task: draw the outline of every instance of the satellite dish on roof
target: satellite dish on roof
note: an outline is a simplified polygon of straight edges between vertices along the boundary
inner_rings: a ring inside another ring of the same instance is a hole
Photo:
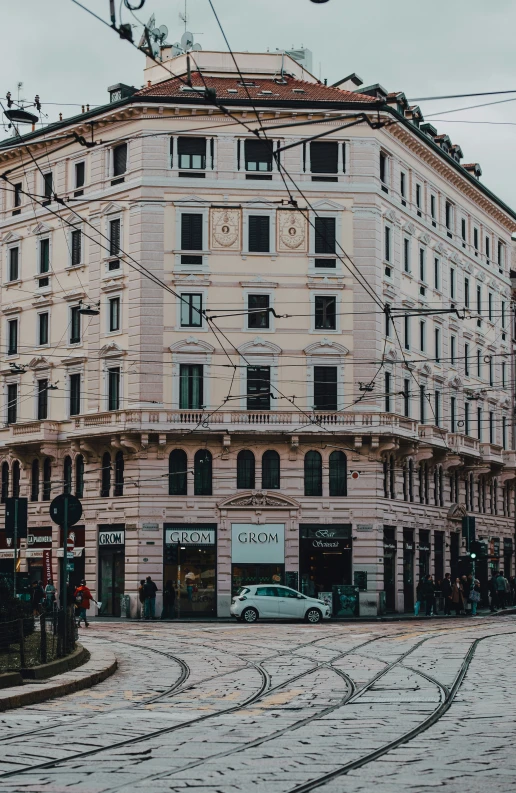
[[[155,25],[155,15],[152,15],[144,29],[138,47],[140,49],[144,48],[147,44],[145,29],[150,31],[154,29]]]
[[[165,42],[169,31],[166,25],[161,25],[159,28],[161,44],[163,45]]]
[[[194,44],[193,34],[186,30],[181,39],[181,45],[184,51],[188,51],[193,48]]]
[[[192,50],[193,51],[202,51],[202,46],[199,44],[197,43],[193,45]]]

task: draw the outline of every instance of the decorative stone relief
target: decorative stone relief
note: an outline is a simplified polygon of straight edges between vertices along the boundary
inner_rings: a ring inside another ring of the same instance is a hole
[[[297,211],[282,210],[284,211],[278,211],[278,251],[305,251],[307,239],[306,226],[307,226],[305,214]]]
[[[240,209],[231,208],[225,209],[215,208],[210,210],[211,244],[211,248],[217,250],[239,250],[241,247],[241,213]]]

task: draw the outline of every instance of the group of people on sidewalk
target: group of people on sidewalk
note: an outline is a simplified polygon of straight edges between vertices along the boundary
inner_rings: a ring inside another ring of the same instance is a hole
[[[147,578],[140,581],[140,585],[138,589],[138,594],[140,605],[140,619],[156,619],[155,611],[156,595],[158,588],[149,575]],[[170,580],[166,582],[163,592],[163,606],[161,619],[173,619],[175,615],[175,610],[176,592],[173,584]]]
[[[416,601],[414,611],[416,618],[420,613],[421,609],[425,607],[425,614],[430,617],[438,614],[437,606],[438,596],[442,598],[444,616],[451,616],[452,608],[456,616],[465,615],[477,616],[478,605],[482,598],[480,581],[471,574],[458,577],[453,581],[450,573],[446,573],[445,578],[441,581],[434,582],[433,575],[428,575],[421,579],[416,588]],[[516,577],[505,578],[503,571],[493,571],[488,586],[490,600],[489,604],[491,612],[506,608],[516,603]]]

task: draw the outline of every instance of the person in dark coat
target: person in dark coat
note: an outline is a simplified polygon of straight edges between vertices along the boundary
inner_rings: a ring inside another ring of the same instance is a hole
[[[45,595],[42,582],[40,581],[38,582],[33,582],[31,596],[33,612],[34,616],[39,616],[41,612],[41,604],[44,599]]]
[[[435,589],[432,576],[427,574],[423,587],[423,592],[426,608],[426,616],[432,616],[434,607],[435,595]]]
[[[464,599],[463,586],[460,578],[457,576],[456,580],[452,586],[452,597],[451,599],[455,609],[456,615],[457,617],[463,611],[464,607]]]
[[[425,582],[422,578],[418,583],[416,587],[416,601],[414,609],[414,613],[416,617],[419,615],[421,604],[424,600],[424,586]]]
[[[166,583],[163,592],[163,608],[162,612],[161,619],[174,619],[175,602],[176,594],[172,581],[168,580]]]
[[[497,572],[493,570],[492,572],[492,576],[488,583],[488,589],[490,597],[490,611],[494,612],[498,609],[497,590]]]
[[[450,573],[446,573],[445,577],[441,583],[441,590],[444,601],[444,615],[448,617],[451,613],[451,602],[452,590],[451,575]]]
[[[155,619],[155,611],[156,593],[158,588],[149,575],[147,577],[144,586],[144,592],[145,600],[144,604],[145,610],[145,619]]]

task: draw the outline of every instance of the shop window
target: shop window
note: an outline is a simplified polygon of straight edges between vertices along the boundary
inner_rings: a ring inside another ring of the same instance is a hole
[[[280,489],[280,457],[277,451],[269,450],[262,455],[262,489]]]
[[[6,499],[9,497],[9,466],[7,462],[2,463],[1,478],[1,503],[5,503]]]
[[[255,485],[255,458],[253,453],[249,450],[241,450],[237,457],[237,489],[254,489]]]
[[[12,467],[12,493],[14,498],[20,498],[20,464],[18,460],[15,460]]]
[[[82,455],[78,455],[75,460],[75,495],[78,499],[83,498],[84,492],[84,458]]]
[[[124,482],[124,456],[122,451],[118,451],[115,458],[115,476],[114,497],[123,496]]]
[[[305,496],[322,496],[322,459],[320,453],[316,451],[310,451],[306,453],[304,460],[304,492]]]
[[[329,458],[329,491],[330,497],[335,496],[347,496],[347,459],[345,454],[341,451],[333,451]]]
[[[70,456],[66,456],[64,460],[63,467],[63,493],[67,494],[71,494],[72,490],[72,461]]]
[[[212,496],[212,455],[207,449],[201,449],[196,452],[194,459],[194,495]]]
[[[101,489],[100,496],[108,498],[110,494],[111,484],[111,458],[110,454],[106,452],[102,458],[101,481]]]
[[[43,485],[42,500],[49,501],[51,497],[51,484],[52,466],[50,458],[45,458],[43,466]]]
[[[169,456],[169,495],[177,496],[180,495],[187,495],[187,455],[182,449],[174,449]]]
[[[34,459],[32,464],[31,471],[31,501],[37,502],[39,498],[39,463],[38,459]]]

